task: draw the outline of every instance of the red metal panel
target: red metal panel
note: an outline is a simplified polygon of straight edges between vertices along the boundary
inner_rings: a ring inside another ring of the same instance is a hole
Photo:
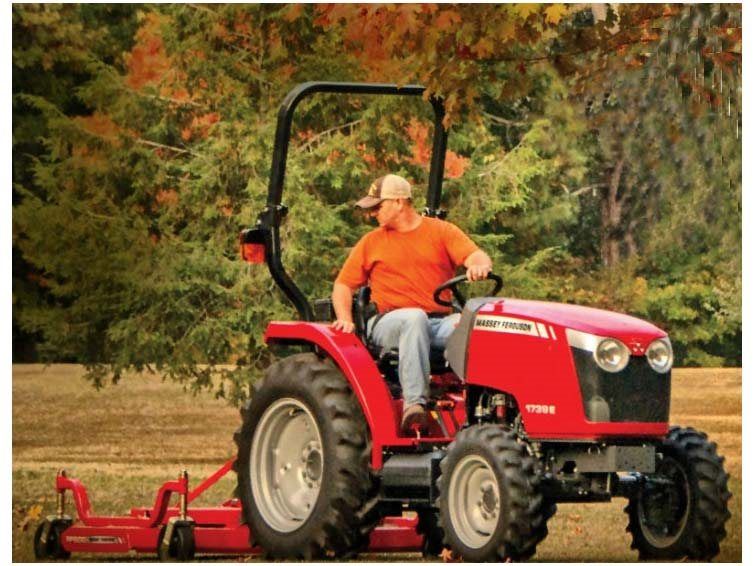
[[[394,410],[393,403],[388,388],[367,349],[353,333],[346,333],[333,330],[328,324],[301,322],[272,322],[268,325],[264,338],[266,342],[300,341],[315,344],[327,352],[341,370],[350,384],[361,406],[372,437],[372,466],[376,469],[382,468],[382,451],[384,446],[411,446],[415,439],[399,437],[398,414]]]
[[[256,555],[261,553],[262,549],[258,547],[251,547],[249,543],[249,530],[247,525],[237,525],[233,527],[204,527],[198,524],[194,530],[195,544],[197,553],[210,553]]]
[[[62,538],[62,545],[65,550],[73,552],[121,554],[131,551],[156,553],[161,526],[150,528],[128,527],[111,525],[91,526],[76,523],[64,531]]]
[[[423,537],[417,533],[417,518],[401,517],[387,517],[371,533],[370,537],[369,552],[409,552],[421,550],[423,542]]]
[[[473,330],[470,343],[467,383],[489,387],[510,393],[516,398],[528,436],[538,439],[565,439],[569,438],[591,440],[614,436],[661,436],[667,433],[667,423],[599,423],[587,421],[584,414],[581,393],[570,347],[567,341],[564,327],[554,323],[551,318],[564,319],[565,315],[548,303],[540,303],[533,301],[515,301],[507,300],[482,307],[478,313],[486,315],[504,316],[542,324],[546,330],[535,335],[491,331],[478,327]],[[632,328],[633,336],[641,336],[636,332],[653,326],[618,314],[619,327],[626,329],[626,318],[636,322]],[[604,314],[594,320],[592,324],[608,324],[612,318],[602,311],[596,311]],[[535,316],[537,305],[544,305],[542,316]],[[656,328],[654,338],[664,334]],[[597,309],[583,309],[588,314]],[[618,336],[618,332],[604,335]]]
[[[77,523],[65,530],[62,539],[63,548],[69,552],[123,554],[133,551],[144,553],[156,553],[162,524],[151,528],[126,527],[120,526],[88,526]],[[197,522],[194,528],[195,547],[198,554],[226,554],[255,555],[262,552],[262,548],[250,546],[248,526],[239,524],[239,508],[229,507],[191,509],[191,517]],[[416,518],[400,517],[387,517],[372,531],[368,551],[376,552],[419,551],[422,547],[423,538],[416,530],[417,522]],[[176,509],[171,509],[167,515],[172,516],[176,514]],[[214,524],[202,524],[212,518]]]
[[[599,336],[616,338],[627,344],[637,344],[639,348],[637,353],[644,354],[647,345],[652,341],[667,335],[664,331],[646,321],[624,314],[577,305],[515,299],[505,298],[485,305],[480,309],[479,313],[519,317],[529,320],[533,320],[563,328],[570,328]]]

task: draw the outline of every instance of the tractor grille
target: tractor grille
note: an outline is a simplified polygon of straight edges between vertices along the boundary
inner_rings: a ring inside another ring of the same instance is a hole
[[[652,369],[644,356],[631,356],[627,367],[620,372],[614,373],[605,372],[596,365],[591,352],[572,347],[573,355],[580,385],[586,419],[595,422],[667,422],[669,416],[671,371],[661,375]]]

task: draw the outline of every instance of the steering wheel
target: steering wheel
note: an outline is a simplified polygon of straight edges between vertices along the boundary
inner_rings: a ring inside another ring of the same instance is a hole
[[[436,303],[445,307],[452,307],[461,311],[466,303],[466,298],[461,292],[458,287],[459,283],[468,281],[466,274],[462,274],[448,280],[434,290],[433,298]],[[490,296],[496,296],[503,286],[503,282],[501,277],[491,272],[488,274],[486,279],[493,280],[495,284]],[[441,293],[448,289],[450,290],[455,300],[449,301],[440,298]]]

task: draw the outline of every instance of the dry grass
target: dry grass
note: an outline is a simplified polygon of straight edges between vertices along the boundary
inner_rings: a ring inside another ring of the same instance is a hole
[[[196,397],[183,393],[182,388],[153,376],[129,375],[120,385],[96,392],[82,380],[80,366],[58,365],[46,368],[38,365],[13,366],[13,561],[33,561],[31,541],[36,521],[30,521],[39,505],[43,516],[54,511],[54,475],[63,466],[87,485],[96,514],[125,513],[132,506],[152,505],[157,485],[176,476],[182,468],[188,469],[195,480],[206,476],[234,453],[232,434],[239,422],[237,411],[209,395]],[[741,369],[692,369],[675,371],[672,404],[672,422],[696,427],[707,432],[726,459],[726,467],[731,476],[729,488],[735,494],[729,505],[732,515],[718,561],[741,562],[741,513]],[[539,546],[535,561],[613,562],[637,560],[636,552],[630,550],[622,500],[604,504],[563,504],[549,524],[550,536]],[[226,499],[233,490],[235,478],[233,474],[197,502],[201,505],[213,505]],[[364,558],[386,560],[420,560],[419,555],[382,556]],[[73,559],[103,560],[103,556],[81,556]],[[124,556],[106,558],[122,560]]]

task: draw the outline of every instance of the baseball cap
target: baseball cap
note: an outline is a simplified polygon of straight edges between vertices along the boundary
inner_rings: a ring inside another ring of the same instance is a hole
[[[392,174],[388,174],[375,180],[371,185],[368,191],[368,195],[356,202],[355,206],[365,209],[373,208],[386,199],[411,198],[411,185],[407,180],[400,176]]]

